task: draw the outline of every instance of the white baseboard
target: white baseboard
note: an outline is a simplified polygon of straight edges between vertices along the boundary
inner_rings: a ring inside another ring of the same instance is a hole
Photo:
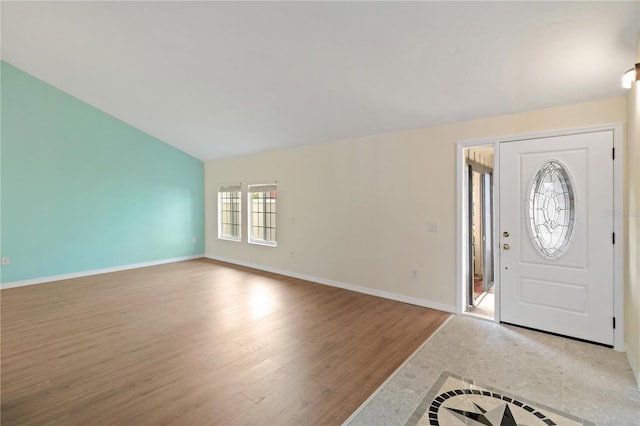
[[[323,278],[271,267],[244,261],[219,256],[207,255],[205,254],[205,258],[211,259],[273,273],[313,282],[365,294],[424,307],[452,313],[456,313],[456,307],[427,300],[403,295],[386,291],[369,288],[353,284],[346,283]]]
[[[626,351],[627,357],[638,386],[640,389],[640,366],[637,364],[638,360],[634,360],[629,350],[627,349]]]
[[[99,269],[67,274],[52,276],[38,278],[26,280],[3,283],[1,285],[1,289],[5,289],[31,285],[76,278],[107,273],[153,266],[201,258],[205,256],[202,254],[193,255],[166,259],[140,263],[119,266]]]

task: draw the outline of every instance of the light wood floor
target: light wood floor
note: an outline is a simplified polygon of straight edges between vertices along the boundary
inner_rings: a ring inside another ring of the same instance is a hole
[[[340,424],[448,317],[446,313],[208,260],[202,259],[1,291],[2,424],[126,425],[283,424]]]

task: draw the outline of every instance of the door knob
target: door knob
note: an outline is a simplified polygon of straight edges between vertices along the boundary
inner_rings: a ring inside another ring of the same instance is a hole
[[[509,237],[509,235],[510,235],[508,231],[504,231],[503,233],[503,237]]]
[[[504,245],[503,243],[503,248],[504,250],[508,250],[510,249],[510,245],[505,243]]]

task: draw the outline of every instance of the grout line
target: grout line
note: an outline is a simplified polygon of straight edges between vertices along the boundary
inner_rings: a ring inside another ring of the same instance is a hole
[[[412,360],[415,355],[425,347],[432,337],[436,335],[456,314],[451,314],[418,348],[383,382],[350,416],[341,425],[345,426],[354,420],[357,416],[382,390],[400,371],[407,364]]]

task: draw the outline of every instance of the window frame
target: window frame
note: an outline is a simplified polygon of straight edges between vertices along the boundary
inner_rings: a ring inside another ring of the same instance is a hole
[[[231,185],[229,186],[220,186],[218,189],[218,239],[230,241],[241,242],[242,240],[242,194],[241,185]],[[224,228],[223,215],[225,211],[223,209],[223,202],[224,194],[231,194],[233,193],[237,195],[227,198],[231,200],[231,210],[226,210],[231,216],[231,222],[227,225],[237,229],[238,236],[224,233]],[[233,222],[234,212],[237,219],[237,223]],[[232,208],[237,207],[237,211]]]
[[[248,243],[253,244],[272,247],[277,247],[277,183],[275,184],[259,184],[249,185],[247,192],[247,225]],[[253,194],[265,194],[271,193],[270,197],[263,196],[258,198],[263,201],[262,211],[254,212],[254,198]],[[273,234],[275,239],[255,238],[253,233],[254,227],[262,229],[262,234],[265,238],[269,229]],[[254,213],[263,213],[262,226],[258,225],[255,227],[253,219]],[[271,208],[267,209],[267,201],[271,201],[274,206]]]

